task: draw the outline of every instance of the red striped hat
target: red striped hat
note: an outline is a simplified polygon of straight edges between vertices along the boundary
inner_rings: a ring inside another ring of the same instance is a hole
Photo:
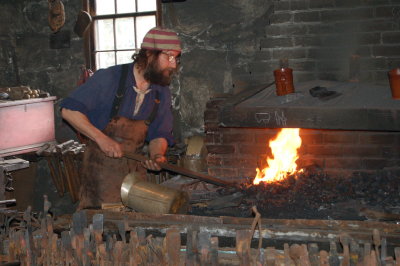
[[[176,51],[181,52],[181,43],[178,37],[177,33],[171,30],[159,27],[155,27],[151,29],[146,34],[141,45],[141,48],[153,50],[172,50]]]

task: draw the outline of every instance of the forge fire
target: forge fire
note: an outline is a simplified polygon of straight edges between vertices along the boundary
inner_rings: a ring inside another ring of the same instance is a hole
[[[301,145],[301,138],[299,134],[300,128],[283,128],[276,137],[269,142],[269,146],[272,152],[272,158],[267,158],[268,166],[260,170],[258,167],[256,170],[257,174],[253,182],[256,185],[262,182],[271,183],[269,182],[280,181],[284,179],[289,175],[293,175],[297,172],[302,172],[302,169],[298,170],[296,162],[299,157],[298,150]]]

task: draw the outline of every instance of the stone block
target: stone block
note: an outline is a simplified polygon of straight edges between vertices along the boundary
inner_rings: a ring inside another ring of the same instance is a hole
[[[260,51],[256,51],[254,56],[254,60],[266,61],[271,60],[272,56],[272,54],[270,50],[262,50]]]
[[[290,37],[270,37],[268,38],[264,38],[260,40],[260,48],[272,48],[289,47],[293,47],[292,38]]]
[[[316,65],[315,61],[313,61],[305,59],[295,59],[290,61],[290,68],[292,68],[294,72],[295,71],[314,71],[316,67]]]
[[[378,69],[388,69],[388,67],[387,60],[384,58],[365,57],[359,59],[360,66],[360,70],[373,70],[371,71]]]
[[[382,35],[382,40],[383,44],[400,44],[400,32],[396,31],[394,32],[383,32]]]
[[[357,46],[355,51],[354,54],[365,57],[371,57],[372,55],[372,50],[371,46],[367,45],[360,45],[362,46]]]
[[[257,156],[253,156],[248,158],[239,157],[238,155],[238,157],[224,158],[222,160],[222,165],[227,166],[233,166],[239,169],[240,168],[252,168],[254,171],[257,166]]]
[[[206,146],[207,150],[209,154],[231,154],[235,152],[235,147],[232,145],[215,145],[209,144],[207,145]]]
[[[390,146],[391,147],[381,147],[381,156],[385,158],[400,158],[400,151],[398,147],[394,147]]]
[[[322,143],[323,137],[322,139],[322,134],[320,130],[306,129],[301,129],[300,132],[300,136],[302,140],[302,142],[309,144],[317,144]]]
[[[373,56],[388,56],[386,57],[400,56],[400,44],[396,45],[380,45],[372,46],[372,52]]]
[[[309,3],[309,7],[310,9],[323,8],[330,8],[335,7],[335,0],[320,0],[316,1],[311,0]]]
[[[213,110],[209,109],[204,112],[204,121],[218,121],[218,110]]]
[[[391,18],[395,18],[396,14],[396,10],[398,10],[400,6],[395,7],[395,6],[391,5],[393,6],[386,6],[376,7],[375,10],[375,17],[378,18],[384,18],[388,19]]]
[[[390,20],[390,16],[389,19],[382,18],[380,19],[369,21],[363,21],[362,25],[360,27],[360,31],[370,32],[371,31],[380,31],[378,32],[387,31],[394,31],[399,29],[399,25],[393,20]]]
[[[390,161],[386,159],[374,159],[370,158],[372,159],[365,159],[363,163],[365,165],[365,169],[370,170],[379,170],[384,168],[385,167],[391,166]]]
[[[359,141],[360,144],[365,145],[379,144],[380,145],[394,145],[396,142],[396,138],[398,134],[394,133],[369,133],[367,132],[363,134],[360,134]]]
[[[274,1],[273,6],[274,4],[274,11],[286,11],[290,10],[290,2],[288,1]]]
[[[288,13],[276,13],[272,15],[270,19],[270,24],[272,24],[287,23],[292,22],[292,14]]]
[[[321,44],[321,39],[319,35],[314,35],[316,36],[297,36],[293,37],[293,40],[294,46],[310,47],[311,46],[320,46]]]
[[[205,123],[204,129],[206,133],[211,132],[218,131],[219,129],[219,122],[209,122]]]
[[[308,30],[307,25],[301,23],[298,23],[294,24],[283,24],[273,25],[267,26],[266,31],[267,36],[289,36],[302,35],[306,34]]]
[[[326,158],[325,161],[325,168],[338,169],[365,169],[364,162],[362,159],[358,158]]]
[[[354,36],[356,36],[356,43],[354,44],[361,45],[370,45],[379,44],[381,41],[381,33],[377,32],[373,33],[358,33]],[[400,39],[399,39],[397,43],[400,43]],[[399,34],[398,36],[400,36]]]
[[[209,154],[206,159],[207,165],[210,166],[222,166],[222,159],[223,158],[212,155]]]
[[[281,33],[281,29],[283,29],[287,26],[279,25],[280,24],[276,25],[275,24],[271,25],[267,25],[265,31],[267,37],[274,36],[279,36],[283,33]]]
[[[307,155],[301,155],[299,159],[296,162],[298,166],[299,169],[309,167],[323,168],[324,166],[324,159],[320,157]]]
[[[208,144],[220,144],[222,143],[221,138],[221,134],[218,132],[207,132],[205,138],[205,143]]]
[[[229,134],[223,134],[222,138],[222,142],[226,144],[233,143],[254,143],[254,134],[246,134],[236,133],[233,133]]]
[[[223,167],[225,168],[208,168],[208,174],[210,175],[218,178],[219,177],[223,179],[224,180],[228,180],[231,178],[237,177],[238,175],[237,169],[235,168],[229,168]]]
[[[309,8],[309,3],[313,1],[314,0],[293,0],[291,1],[290,2],[290,8],[292,11],[305,10]]]
[[[343,153],[343,157],[381,157],[382,155],[382,148],[375,145],[363,146],[365,145],[343,145],[342,150]]]
[[[393,3],[393,0],[366,0],[368,1],[363,1],[364,6],[365,5],[374,6],[389,5]]]
[[[282,59],[286,58],[295,59],[302,58],[306,58],[306,48],[282,48],[278,49],[273,49],[272,55],[273,59]]]
[[[351,144],[358,143],[359,137],[357,131],[329,131],[323,133],[323,143],[326,144]]]
[[[326,22],[331,22],[338,21],[349,20],[352,18],[351,15],[350,11],[346,9],[340,10],[333,9],[331,10],[325,10],[321,11],[321,21]]]
[[[343,65],[346,64],[342,61],[344,60],[318,60],[317,63],[317,70],[321,72],[328,72],[339,71],[343,70]]]
[[[362,0],[335,0],[335,6],[338,7],[342,7],[340,8],[347,7],[355,7],[360,6],[364,4],[364,1]]]
[[[308,58],[330,60],[339,59],[343,60],[343,59],[348,57],[348,53],[346,49],[333,47],[333,44],[332,47],[313,48],[309,48],[308,51]]]
[[[269,129],[262,134],[256,134],[255,137],[255,142],[261,145],[265,144],[267,145],[270,140],[276,137],[280,130],[278,129]]]
[[[334,24],[309,24],[311,25],[307,25],[308,30],[308,34],[313,34],[317,35],[326,34],[336,33],[337,31],[337,29]]]
[[[257,156],[262,154],[266,154],[270,155],[271,153],[270,149],[266,144],[265,146],[261,145],[239,145],[239,153],[242,155],[255,155]]]
[[[321,20],[320,13],[319,11],[309,11],[305,12],[299,12],[294,14],[294,22],[317,22]]]
[[[317,157],[320,156],[343,157],[342,145],[305,145],[307,146],[306,150],[308,155],[312,155]]]

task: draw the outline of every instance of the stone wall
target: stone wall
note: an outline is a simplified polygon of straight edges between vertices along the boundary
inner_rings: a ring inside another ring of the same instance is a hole
[[[260,49],[270,53],[271,57],[270,64],[272,68],[278,66],[278,60],[282,58],[288,58],[290,66],[294,69],[295,80],[301,81],[313,79],[322,79],[346,81],[350,79],[369,82],[387,84],[387,71],[400,65],[400,2],[392,0],[323,0],[281,0],[274,2],[274,13],[270,21],[271,25],[266,27],[266,37],[261,40]]]
[[[29,86],[33,89],[40,89],[48,92],[53,96],[57,96],[58,100],[66,96],[76,86],[80,73],[80,67],[84,64],[83,47],[83,41],[73,31],[77,15],[82,5],[80,0],[63,0],[65,11],[65,24],[59,33],[52,33],[48,23],[48,1],[5,0],[0,2],[0,87],[7,87],[23,85]],[[62,142],[74,136],[72,132],[61,120],[57,112],[58,108],[56,104],[56,131],[57,139]],[[63,34],[70,37],[68,41],[63,42],[60,48],[51,47],[50,41],[59,38]]]
[[[388,86],[387,72],[392,68],[400,66],[400,3],[396,0],[321,0],[235,1],[188,0],[184,2],[164,4],[165,24],[180,31],[184,44],[181,74],[175,88],[174,100],[176,113],[182,124],[181,129],[184,135],[204,133],[203,122],[203,115],[206,103],[210,97],[223,93],[235,93],[266,84],[273,80],[273,70],[278,68],[280,59],[285,58],[289,59],[289,66],[294,69],[294,81],[306,81],[316,79],[323,79],[343,81],[356,80],[381,84]]]
[[[299,159],[297,163],[299,168],[310,167],[334,177],[344,177],[356,174],[379,175],[400,174],[400,132],[360,131],[301,129],[300,134],[302,145],[299,151]],[[257,167],[265,168],[266,158],[272,155],[269,146],[269,141],[275,137],[280,129],[274,128],[246,128],[220,127],[218,119],[219,108],[226,98],[213,98],[207,104],[207,109],[205,113],[205,127],[206,135],[205,144],[208,151],[207,162],[209,175],[229,180],[243,181],[243,178],[255,177]]]

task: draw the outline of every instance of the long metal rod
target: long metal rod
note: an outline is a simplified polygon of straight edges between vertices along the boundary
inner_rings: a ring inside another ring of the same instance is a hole
[[[229,182],[204,174],[196,172],[174,165],[167,163],[158,163],[159,166],[163,169],[171,171],[177,173],[209,183],[220,186],[226,187],[239,188],[238,184],[237,183]],[[144,162],[149,159],[139,154],[129,153],[125,153],[124,157],[138,161],[143,162]]]

